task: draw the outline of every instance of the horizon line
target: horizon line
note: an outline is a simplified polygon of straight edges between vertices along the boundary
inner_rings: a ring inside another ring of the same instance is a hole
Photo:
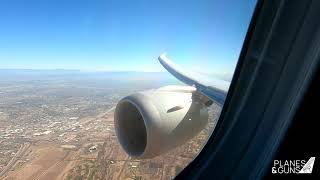
[[[66,69],[62,68],[48,69],[42,68],[44,69],[40,69],[34,68],[36,69],[28,68],[0,68],[0,71],[5,70],[9,71],[12,70],[16,70],[21,71],[25,70],[32,71],[70,71],[87,72],[137,72],[154,73],[159,73],[168,72],[166,71],[157,71],[133,70],[106,70],[86,69]]]

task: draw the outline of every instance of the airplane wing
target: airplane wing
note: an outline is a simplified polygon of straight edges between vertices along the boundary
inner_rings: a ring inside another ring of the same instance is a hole
[[[165,86],[160,88],[147,91],[134,93],[123,98],[117,104],[114,114],[114,118],[115,130],[120,143],[124,150],[131,156],[138,158],[151,158],[165,153],[174,148],[183,144],[196,135],[205,128],[208,121],[209,115],[207,107],[211,105],[213,101],[219,104],[223,105],[229,86],[230,82],[198,75],[189,71],[187,72],[167,58],[165,53],[158,58],[164,68],[179,80],[187,84],[189,86]]]
[[[230,85],[230,82],[222,80],[215,78],[209,78],[205,76],[192,72],[187,72],[181,67],[173,62],[167,57],[166,58],[166,53],[164,53],[159,56],[158,60],[167,71],[179,80],[183,82],[188,85],[196,87],[197,91],[206,96],[210,99],[217,103],[221,105],[223,105],[224,101],[225,101],[226,95]]]

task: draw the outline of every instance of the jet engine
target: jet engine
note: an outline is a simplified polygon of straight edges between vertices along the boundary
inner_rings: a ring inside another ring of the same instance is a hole
[[[193,137],[204,128],[208,121],[208,113],[206,105],[198,95],[195,88],[191,86],[167,86],[158,89],[141,92],[130,95],[120,100],[115,109],[114,121],[116,133],[119,141],[122,147],[131,157],[138,158],[151,158],[167,152],[172,149],[184,143]]]

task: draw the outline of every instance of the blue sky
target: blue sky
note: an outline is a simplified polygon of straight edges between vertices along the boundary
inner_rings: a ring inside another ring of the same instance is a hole
[[[189,69],[207,73],[228,73],[233,72],[255,5],[255,0],[220,1],[198,0],[160,0],[156,1],[150,0],[71,0],[0,0],[0,69],[76,69],[93,71],[98,70],[127,71],[163,71],[163,69],[156,59],[164,50],[173,61]]]

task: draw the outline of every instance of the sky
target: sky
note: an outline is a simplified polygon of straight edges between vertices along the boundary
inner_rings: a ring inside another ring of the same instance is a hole
[[[167,52],[167,56],[181,66],[198,72],[216,74],[232,73],[236,65],[238,58],[254,9],[256,1],[252,0],[245,1],[241,0],[224,1],[208,0],[102,0],[0,0],[0,69],[77,69],[87,71],[164,71],[156,58],[163,52]]]

